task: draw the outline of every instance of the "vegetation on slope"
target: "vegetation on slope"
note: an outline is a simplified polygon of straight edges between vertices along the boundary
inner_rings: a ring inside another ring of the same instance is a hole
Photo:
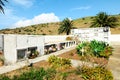
[[[36,35],[58,35],[58,30],[60,26],[61,22],[57,22],[55,23],[51,23],[41,24],[33,25],[25,27],[23,27],[12,29],[4,29],[0,30],[0,33],[5,34],[21,34]],[[90,27],[92,21],[94,17],[92,16],[90,17],[86,17],[73,20],[73,27],[78,28],[86,28]],[[120,15],[110,15],[116,17],[118,20],[117,24],[118,24],[116,28],[111,28],[112,35],[113,34],[120,34]],[[64,32],[63,34],[65,34]]]

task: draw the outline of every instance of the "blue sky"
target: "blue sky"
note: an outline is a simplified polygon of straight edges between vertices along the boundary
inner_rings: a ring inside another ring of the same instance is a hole
[[[116,14],[120,14],[120,8],[119,3],[120,5],[120,0],[8,0],[9,2],[10,3],[6,3],[5,12],[5,16],[4,14],[0,14],[0,29],[8,28],[12,28],[24,26],[35,24],[51,22],[56,22],[61,21],[65,18],[67,17],[71,19],[75,19],[90,16],[94,16],[98,13],[102,11],[112,15]]]

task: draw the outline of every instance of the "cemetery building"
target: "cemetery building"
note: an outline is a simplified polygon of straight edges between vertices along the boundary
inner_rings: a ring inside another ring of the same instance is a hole
[[[31,59],[37,57],[38,57],[55,52],[63,49],[71,47],[76,45],[77,41],[77,40],[81,42],[84,41],[98,40],[101,41],[109,42],[110,30],[109,28],[105,28],[101,27],[99,28],[89,28],[73,29],[71,31],[71,35],[49,35],[45,36],[41,35],[21,35],[5,34],[1,34],[0,37],[0,52],[2,52],[4,56],[5,60],[5,64],[13,64],[17,62],[22,60]]]

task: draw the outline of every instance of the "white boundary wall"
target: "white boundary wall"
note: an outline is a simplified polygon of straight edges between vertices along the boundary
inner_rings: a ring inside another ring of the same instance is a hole
[[[0,51],[3,51],[3,35],[0,35]]]
[[[87,28],[73,29],[71,30],[71,34],[77,36],[78,37],[80,41],[88,41],[95,40],[104,41],[109,43],[109,39],[111,32],[110,33],[110,28],[98,27],[100,28]],[[107,30],[109,31],[106,31]]]
[[[12,64],[17,62],[17,50],[19,50],[26,49],[26,50],[30,47],[37,47],[37,51],[41,54],[39,55],[44,55],[44,37],[42,36],[37,36],[33,35],[35,36],[29,35],[4,35],[4,52],[5,62],[8,64]]]
[[[23,51],[24,49],[25,57],[24,56],[25,60],[27,58],[27,54],[29,53],[28,49],[33,48],[37,48],[37,51],[40,52],[40,55],[44,55],[45,54],[44,51],[45,44],[48,43],[50,45],[53,41],[56,45],[57,42],[59,42],[59,44],[66,41],[66,37],[74,37],[71,35],[60,35],[50,36],[52,35],[47,36],[33,35],[18,35],[7,34],[3,35],[0,36],[3,36],[3,42],[4,40],[3,46],[4,44],[3,48],[4,52],[3,50],[4,53],[5,61],[6,64],[12,64],[17,62],[18,60],[18,56],[17,58],[18,52],[18,51]],[[70,44],[66,47],[70,47],[74,45],[72,44],[71,46]],[[68,41],[66,42],[70,43],[72,42]],[[24,52],[20,52],[22,53]]]
[[[16,52],[17,54],[16,45],[16,37],[13,35],[8,35],[10,36],[4,35],[4,51],[5,63],[10,64],[15,63],[17,60],[17,55]]]
[[[45,36],[45,43],[54,42],[62,41],[66,41],[66,37],[73,37],[73,35],[52,35],[54,36],[49,35],[47,36]]]

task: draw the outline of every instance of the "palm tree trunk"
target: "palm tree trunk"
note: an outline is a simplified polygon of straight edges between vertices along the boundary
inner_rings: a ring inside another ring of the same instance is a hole
[[[71,32],[67,31],[66,35],[70,35],[68,34]]]

